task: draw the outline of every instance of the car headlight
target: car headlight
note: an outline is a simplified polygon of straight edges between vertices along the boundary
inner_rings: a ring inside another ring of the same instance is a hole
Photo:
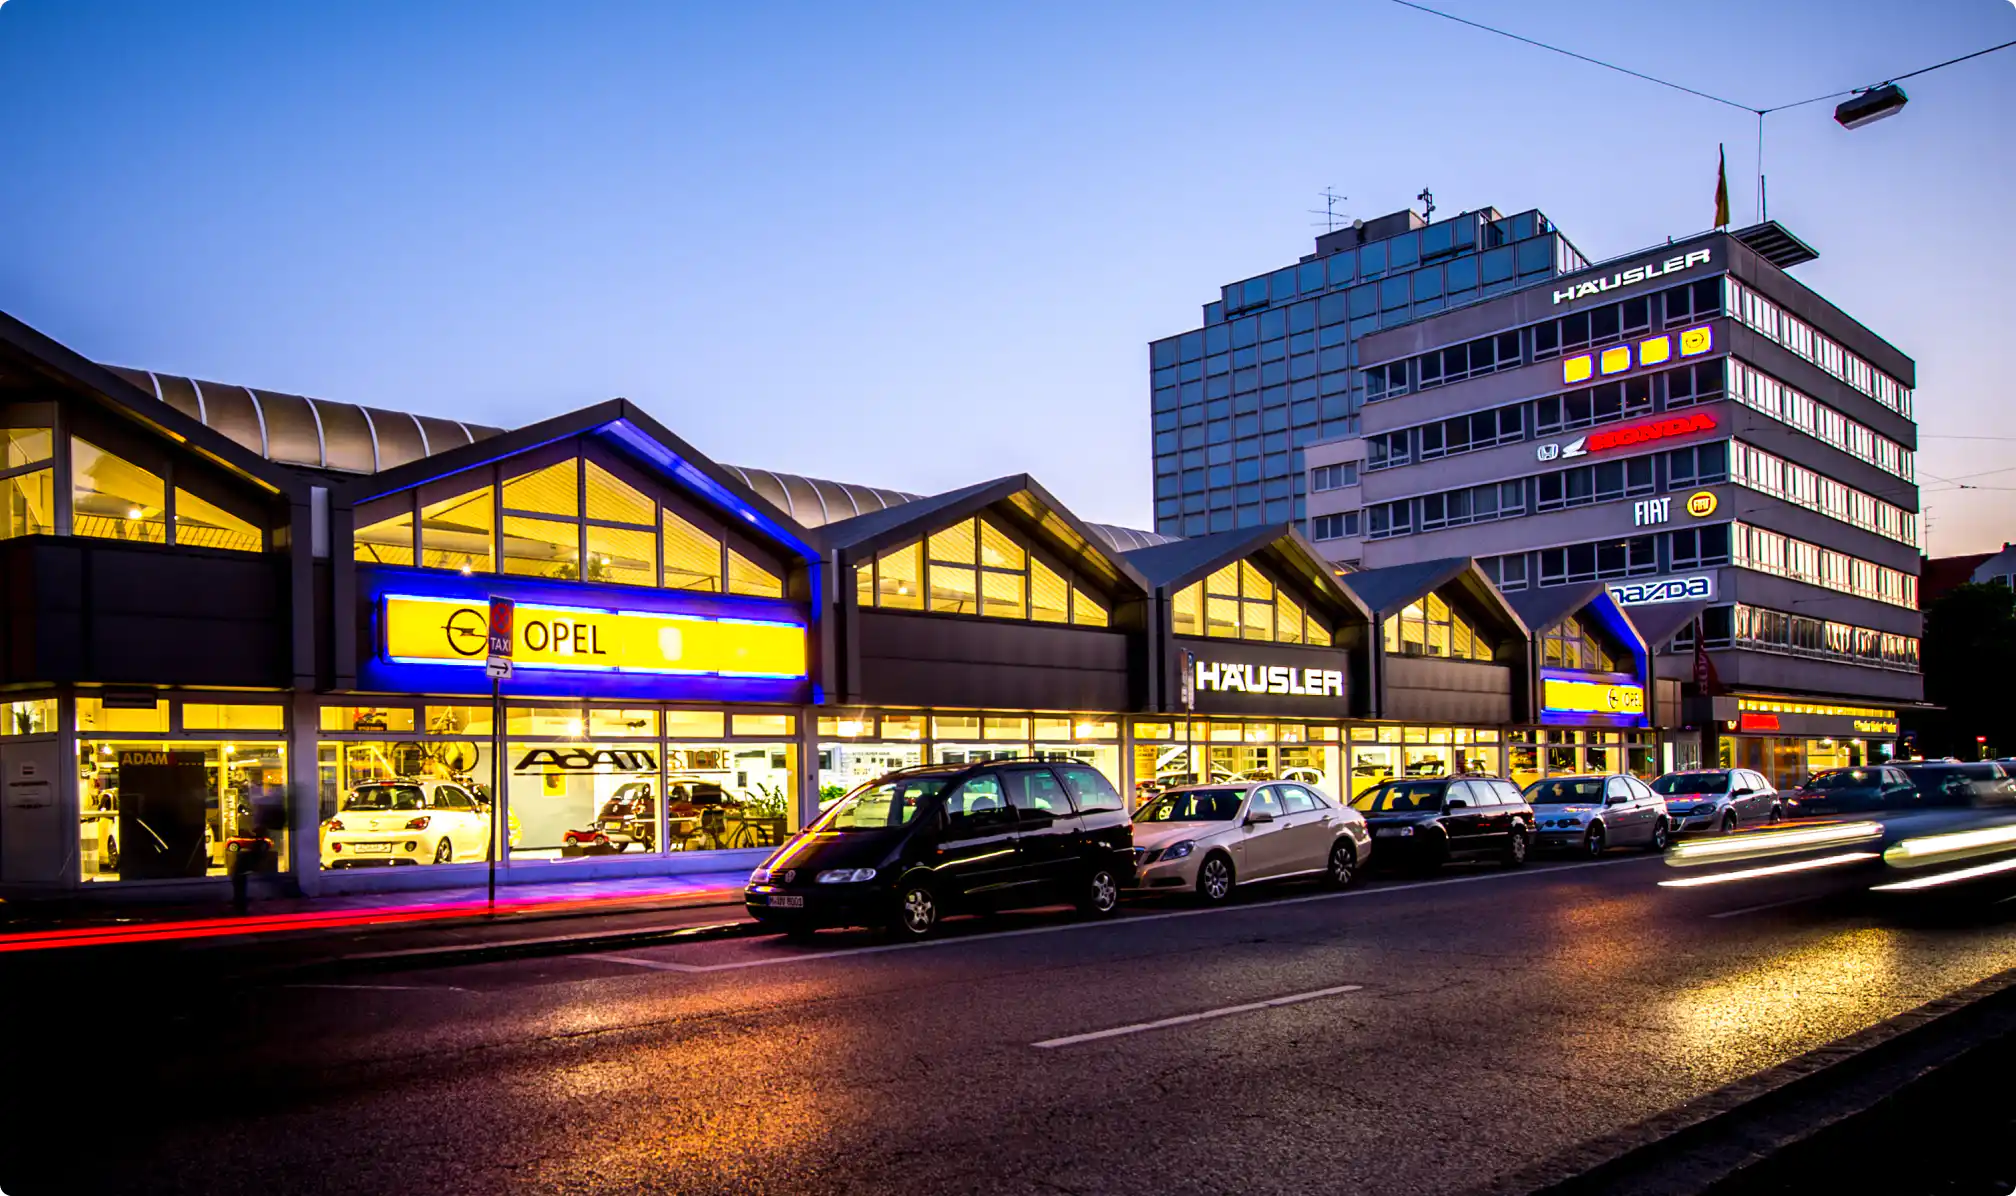
[[[1171,845],[1161,853],[1160,860],[1164,861],[1178,859],[1186,857],[1194,851],[1195,842],[1186,840]]]
[[[752,871],[749,878],[750,883],[767,883],[771,878],[772,874],[770,869],[766,866],[761,866]]]
[[[1413,836],[1416,832],[1416,828],[1410,825],[1398,827],[1396,833],[1400,836]]]
[[[821,871],[816,877],[816,883],[828,884],[862,882],[874,879],[877,873],[875,868],[859,868],[855,869],[836,869]]]

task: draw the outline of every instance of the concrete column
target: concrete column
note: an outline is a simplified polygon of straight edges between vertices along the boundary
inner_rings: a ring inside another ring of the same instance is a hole
[[[806,825],[816,814],[819,806],[819,780],[818,775],[819,753],[818,718],[822,708],[815,706],[803,706],[798,711],[798,736],[799,778],[797,800],[800,826]]]
[[[313,897],[323,891],[319,864],[320,790],[317,746],[319,735],[319,700],[314,692],[293,690],[289,703],[288,764],[289,816],[289,867],[302,895]]]

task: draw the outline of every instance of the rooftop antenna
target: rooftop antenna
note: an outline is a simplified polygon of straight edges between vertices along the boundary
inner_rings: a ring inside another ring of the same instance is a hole
[[[1432,191],[1425,185],[1423,190],[1416,198],[1425,205],[1424,221],[1431,222],[1435,206]]]
[[[1326,208],[1320,211],[1312,209],[1308,211],[1312,214],[1325,216],[1322,225],[1327,232],[1334,232],[1339,226],[1340,221],[1348,221],[1348,216],[1342,216],[1334,210],[1338,202],[1348,200],[1348,196],[1335,193],[1333,188],[1327,188],[1321,193],[1326,203]]]

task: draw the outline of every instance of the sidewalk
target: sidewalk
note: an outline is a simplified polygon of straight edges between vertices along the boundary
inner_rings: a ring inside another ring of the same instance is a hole
[[[483,886],[406,893],[270,899],[253,902],[242,916],[223,904],[74,909],[45,913],[30,908],[23,916],[0,923],[0,954],[78,947],[405,927],[421,924],[444,927],[466,922],[531,921],[738,904],[748,869],[516,885],[500,889],[493,908]]]

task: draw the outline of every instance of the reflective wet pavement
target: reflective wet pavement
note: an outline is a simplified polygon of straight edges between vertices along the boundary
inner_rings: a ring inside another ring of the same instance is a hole
[[[1455,870],[1425,882],[1382,881],[1342,895],[1291,887],[1210,912],[1171,902],[1092,924],[1060,911],[953,922],[942,941],[895,946],[862,932],[826,932],[807,945],[758,936],[177,996],[136,976],[62,993],[9,988],[10,1025],[47,1025],[47,1034],[9,1037],[7,1104],[0,1187],[17,1196],[42,1192],[1173,1192],[1460,1192],[1646,1118],[2016,965],[2016,928],[1996,918],[1902,920],[1783,887],[1657,888],[1672,872],[1648,857],[1620,856],[1600,863]]]

